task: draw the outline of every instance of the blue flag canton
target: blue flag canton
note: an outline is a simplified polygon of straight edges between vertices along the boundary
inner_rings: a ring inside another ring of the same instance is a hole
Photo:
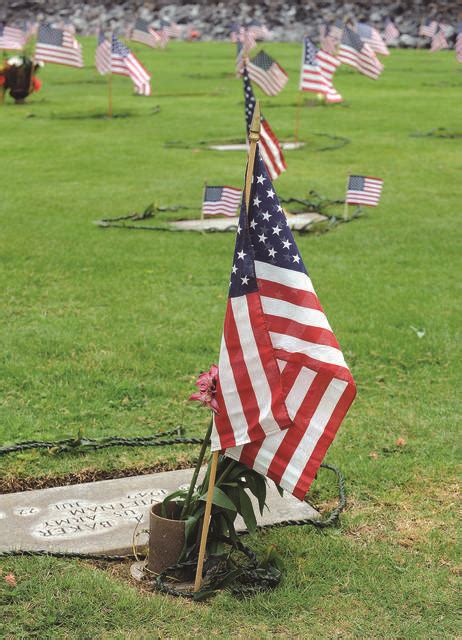
[[[316,56],[317,52],[317,48],[309,38],[305,36],[304,43],[304,64],[312,66],[317,66]]]
[[[267,71],[270,69],[274,62],[273,58],[267,54],[263,51],[260,51],[251,61],[254,65],[265,71]]]
[[[112,37],[112,53],[119,55],[123,57],[127,57],[130,53],[130,49],[124,45],[121,41],[120,42],[114,34]]]
[[[349,181],[348,188],[349,190],[360,191],[364,190],[365,183],[365,179],[363,176],[353,175],[349,177]]]
[[[257,155],[255,163],[248,218],[243,197],[234,254],[229,293],[230,297],[241,296],[258,290],[254,261],[256,260],[275,266],[303,273],[307,273],[305,266],[301,257],[277,195],[274,190],[263,161],[257,149]]]
[[[341,43],[354,49],[359,52],[362,50],[364,44],[360,36],[351,29],[345,25],[342,38]]]
[[[37,36],[37,42],[44,44],[48,44],[54,46],[61,46],[63,43],[63,37],[64,35],[62,30],[51,27],[48,25],[40,25]]]

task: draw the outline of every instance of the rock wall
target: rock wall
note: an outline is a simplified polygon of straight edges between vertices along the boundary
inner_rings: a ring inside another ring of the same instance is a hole
[[[386,16],[391,15],[402,34],[399,42],[401,46],[426,46],[428,39],[418,39],[418,29],[421,19],[431,17],[455,26],[458,20],[462,20],[462,6],[459,0],[442,0],[438,2],[423,0],[355,0],[343,3],[335,0],[320,0],[287,2],[276,0],[210,2],[203,0],[192,3],[178,1],[174,4],[167,0],[123,0],[117,3],[107,0],[12,0],[0,3],[0,21],[47,20],[51,23],[65,21],[73,24],[79,34],[95,34],[100,26],[123,33],[138,15],[153,23],[160,18],[170,19],[180,24],[192,23],[202,34],[204,39],[225,39],[229,37],[229,26],[234,22],[242,23],[252,19],[260,20],[273,30],[275,40],[300,40],[304,34],[318,36],[320,23],[348,17],[366,21],[382,29]]]

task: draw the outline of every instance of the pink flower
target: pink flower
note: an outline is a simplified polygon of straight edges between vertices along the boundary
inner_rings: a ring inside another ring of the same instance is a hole
[[[15,587],[17,584],[14,574],[10,573],[4,577],[5,582],[11,586],[11,587]]]
[[[199,390],[190,396],[189,400],[197,400],[204,406],[208,406],[214,413],[218,413],[218,403],[216,399],[216,388],[218,372],[218,367],[213,364],[208,372],[204,372],[200,374],[196,382],[196,385]]]

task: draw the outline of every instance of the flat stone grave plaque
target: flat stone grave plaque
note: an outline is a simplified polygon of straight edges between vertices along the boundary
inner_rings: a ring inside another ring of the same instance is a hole
[[[169,223],[177,230],[184,231],[199,231],[204,232],[219,231],[223,232],[230,231],[236,231],[239,219],[236,215],[222,218],[216,217],[202,219],[181,220]],[[287,222],[290,229],[295,230],[304,230],[309,228],[314,223],[327,220],[326,216],[313,212],[308,212],[294,215],[287,215]]]
[[[187,469],[140,476],[0,495],[0,551],[16,549],[27,550],[40,550],[88,553],[122,554],[132,552],[134,540],[138,549],[147,543],[147,534],[135,535],[135,529],[139,532],[147,529],[149,509],[152,504],[159,502],[169,493],[184,485],[188,486],[193,473],[193,469]],[[281,498],[272,481],[268,486],[267,499],[268,507],[262,516],[258,516],[258,524],[274,524],[290,519],[316,518],[320,516],[314,508],[286,493]],[[244,522],[239,518],[236,529],[245,530]]]

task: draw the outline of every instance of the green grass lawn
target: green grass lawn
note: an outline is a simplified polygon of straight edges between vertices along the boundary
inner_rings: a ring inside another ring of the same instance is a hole
[[[252,541],[256,549],[276,544],[285,563],[284,583],[275,591],[240,602],[225,592],[203,606],[139,591],[128,582],[128,564],[111,572],[88,563],[43,559],[19,559],[0,562],[3,575],[13,570],[19,584],[15,589],[0,581],[0,637],[7,638],[137,639],[142,638],[460,638],[456,615],[456,426],[460,411],[460,265],[461,140],[410,136],[439,126],[460,132],[461,69],[456,67],[454,52],[393,51],[378,83],[342,66],[336,84],[346,100],[345,106],[302,109],[301,135],[311,142],[305,149],[286,153],[288,170],[275,184],[280,196],[304,197],[311,188],[331,198],[343,198],[348,172],[381,176],[385,182],[382,203],[364,218],[322,235],[296,236],[299,248],[358,385],[358,396],[326,459],[345,471],[350,504],[339,528],[320,533],[309,527],[265,532]],[[87,67],[81,71],[49,64],[41,73],[44,89],[19,108],[8,97],[0,111],[1,308],[0,443],[74,436],[80,428],[88,437],[149,434],[182,424],[187,435],[203,435],[208,415],[187,402],[196,374],[217,360],[234,240],[233,234],[211,235],[102,230],[92,225],[93,220],[141,210],[148,204],[200,206],[203,182],[242,186],[246,155],[164,147],[167,141],[199,142],[244,136],[242,86],[232,75],[234,46],[220,43],[173,43],[165,52],[133,47],[153,74],[153,97],[132,97],[130,79],[114,77],[114,113],[130,115],[110,120],[96,117],[107,109],[106,81],[92,68],[94,40],[86,39]],[[83,456],[31,452],[0,458],[0,482],[5,486],[16,479],[184,462],[196,459],[197,446],[167,449],[112,449]],[[289,72],[290,82],[277,98],[262,97],[262,110],[281,139],[293,136],[300,55],[299,45],[271,44],[267,48]],[[352,143],[335,151],[317,152],[314,134],[321,132],[347,137]],[[312,497],[325,504],[335,489],[323,471],[311,490]],[[426,329],[421,339],[411,327]]]

